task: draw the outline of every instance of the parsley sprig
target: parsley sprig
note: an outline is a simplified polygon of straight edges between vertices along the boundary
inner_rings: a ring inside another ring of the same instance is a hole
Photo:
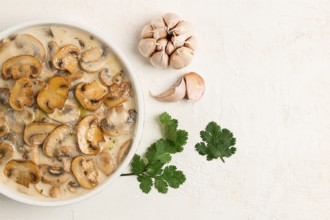
[[[205,130],[200,132],[200,135],[203,141],[195,145],[195,149],[197,150],[200,155],[205,156],[206,154],[207,160],[211,160],[215,159],[220,158],[222,162],[225,162],[223,157],[229,157],[235,153],[237,148],[233,147],[236,143],[236,140],[232,132],[225,128],[223,130],[217,123],[213,122],[210,122],[207,126]]]
[[[167,193],[169,187],[174,188],[178,188],[185,182],[186,178],[183,172],[177,169],[177,167],[173,165],[166,165],[172,160],[172,155],[183,151],[183,146],[187,143],[188,135],[186,131],[178,129],[178,120],[172,118],[168,113],[165,112],[160,115],[159,119],[162,125],[163,131],[163,137],[151,145],[148,149],[144,157],[136,154],[133,158],[131,165],[133,174],[137,176],[137,180],[139,181],[141,190],[145,193],[149,193],[151,190],[153,185],[161,193]]]

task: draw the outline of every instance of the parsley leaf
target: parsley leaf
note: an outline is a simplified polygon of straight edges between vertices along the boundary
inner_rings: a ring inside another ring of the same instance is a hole
[[[205,156],[206,154],[207,160],[211,160],[219,158],[224,162],[224,157],[229,157],[235,153],[237,149],[233,146],[236,144],[236,140],[232,132],[227,129],[221,129],[221,128],[218,124],[214,122],[210,122],[207,126],[205,130],[200,132],[200,135],[203,141],[195,145],[195,149],[197,150],[200,155]]]
[[[176,166],[171,165],[164,168],[164,166],[170,162],[173,154],[183,151],[183,146],[187,143],[188,137],[188,133],[182,130],[178,130],[178,121],[174,119],[167,113],[162,113],[159,118],[162,125],[164,137],[159,139],[148,148],[144,158],[136,154],[133,158],[131,165],[133,174],[125,174],[125,176],[130,175],[136,175],[139,182],[141,190],[145,193],[149,193],[151,190],[153,185],[161,193],[166,194],[169,187],[174,188],[178,188],[185,182],[186,178],[183,172],[177,169]]]
[[[153,182],[151,178],[152,177],[141,175],[139,176],[137,177],[139,178],[137,178],[140,183],[140,188],[144,193],[148,193],[152,190],[151,189]]]

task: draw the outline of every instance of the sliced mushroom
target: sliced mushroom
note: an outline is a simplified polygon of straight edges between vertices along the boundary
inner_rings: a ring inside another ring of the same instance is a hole
[[[10,160],[6,165],[4,171],[5,176],[12,178],[19,184],[24,186],[28,188],[30,183],[35,184],[39,182],[41,178],[40,171],[37,165],[33,161],[29,160]]]
[[[0,137],[1,137],[5,136],[8,131],[8,128],[6,124],[6,120],[4,111],[1,108],[0,110]]]
[[[102,85],[106,86],[110,86],[112,83],[112,75],[111,71],[107,68],[105,68],[101,70],[98,75],[99,79],[102,84]]]
[[[98,125],[98,119],[96,115],[89,115],[87,116],[81,120],[77,126],[77,134],[78,144],[81,151],[85,154],[90,155],[94,155],[100,152],[100,148],[99,143],[105,141],[102,131]]]
[[[128,101],[131,96],[131,86],[129,82],[124,82],[119,85],[114,83],[109,88],[109,92],[104,98],[104,104],[108,107],[112,107],[117,106],[127,101]]]
[[[47,113],[52,113],[54,112],[56,108],[61,109],[62,109],[68,96],[69,88],[70,90],[71,85],[70,81],[66,78],[61,76],[53,76],[49,81],[40,91],[37,97],[37,102],[40,108]]]
[[[73,174],[81,186],[87,189],[91,189],[98,185],[98,181],[97,176],[98,178],[98,173],[95,167],[94,163],[92,159],[87,159],[83,156],[80,155],[75,158],[72,162],[71,169]]]
[[[66,172],[70,172],[71,162],[73,158],[79,155],[79,154],[74,147],[70,146],[62,146],[58,148],[57,147],[55,154],[55,156],[58,160],[63,162],[63,167]]]
[[[67,185],[68,190],[72,193],[76,193],[80,187],[79,183],[75,181],[70,181]]]
[[[16,47],[21,51],[21,55],[22,54],[32,55],[35,56],[42,62],[44,61],[46,56],[46,52],[44,47],[40,41],[33,36],[28,34],[20,34],[16,36],[14,40]]]
[[[50,188],[49,192],[49,196],[53,198],[58,198],[60,195],[60,187],[56,186],[54,186]]]
[[[70,174],[66,173],[62,166],[54,165],[40,164],[39,167],[41,174],[41,180],[42,182],[54,185],[60,185],[70,180]]]
[[[81,54],[81,61],[86,62],[93,62],[98,60],[102,58],[103,54],[104,53],[102,48],[98,47],[94,47],[94,48],[89,49],[85,51]]]
[[[101,70],[105,63],[103,59],[102,61],[102,57],[104,56],[104,51],[102,48],[98,47],[93,47],[95,48],[92,48],[83,52],[81,56],[80,65],[82,69],[90,73],[93,73]]]
[[[124,73],[125,72],[121,71],[115,75],[112,80],[112,82],[119,85],[122,84],[122,83],[124,79]]]
[[[13,156],[14,150],[13,152],[13,148],[9,143],[3,142],[1,142],[0,145],[0,164],[1,164],[5,161],[9,159]]]
[[[69,98],[67,102],[61,110],[59,109],[55,109],[54,113],[48,114],[48,117],[56,121],[64,123],[72,122],[78,120],[80,116],[80,110],[76,102],[72,101],[68,102],[69,100],[73,100]]]
[[[32,106],[33,102],[33,97],[32,82],[26,77],[25,77],[16,81],[16,82],[14,86],[10,95],[9,102],[10,106],[14,109],[18,111],[22,111],[24,108],[24,106]]]
[[[60,49],[59,45],[54,41],[50,41],[48,44],[48,65],[51,70],[55,70],[56,69],[52,61],[54,56],[55,56],[56,52]]]
[[[16,139],[16,137],[13,132],[9,132],[7,133],[6,134],[6,135],[0,138],[0,142],[7,142],[15,146],[18,146]]]
[[[114,137],[127,134],[132,128],[134,124],[135,120],[135,116],[134,111],[127,112],[124,107],[122,105],[108,109],[106,114],[106,118],[101,121],[101,127],[103,131],[106,135]]]
[[[10,130],[19,135],[22,134],[23,134],[24,129],[26,124],[28,124],[34,120],[34,114],[29,111],[25,109],[21,111],[16,111],[12,109],[8,109],[5,113],[6,113],[6,123]]]
[[[71,132],[70,128],[68,125],[62,124],[64,125],[60,125],[57,127],[49,134],[44,142],[43,147],[43,151],[46,156],[50,157],[54,157],[56,152],[57,148],[61,147],[64,141],[70,136]]]
[[[43,123],[33,122],[35,123],[31,123],[26,126],[24,132],[24,140],[26,144],[32,147],[35,147],[43,144],[48,135],[54,130],[57,125],[53,123]]]
[[[75,91],[75,95],[78,100],[83,107],[88,110],[93,111],[94,111],[99,108],[102,104],[102,99],[106,93],[106,92],[101,85],[94,80],[93,82],[89,83],[82,83],[78,84]]]
[[[65,70],[69,72],[70,73],[74,73],[78,71],[79,70],[78,59],[80,53],[80,49],[74,45],[66,45],[58,50],[53,57],[53,64],[55,67],[56,68],[60,70]]]
[[[108,176],[113,173],[116,167],[116,165],[112,156],[108,151],[104,150],[99,154],[98,155],[96,159],[96,162],[97,166],[100,170],[102,172],[106,175]]]
[[[42,65],[40,61],[35,57],[30,55],[22,55],[18,56],[12,57],[5,61],[2,67],[2,70],[3,78],[6,79],[12,78],[16,80],[25,77],[30,77],[35,78],[39,76],[41,74],[42,70]]]
[[[132,139],[127,140],[124,144],[123,143],[117,155],[117,163],[120,163],[127,155],[131,147],[132,143]]]

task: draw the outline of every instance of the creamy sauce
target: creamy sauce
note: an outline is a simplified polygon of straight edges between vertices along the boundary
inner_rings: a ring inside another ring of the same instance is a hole
[[[47,63],[49,58],[47,46],[50,41],[56,41],[60,47],[70,44],[74,45],[81,49],[81,52],[91,48],[98,47],[106,49],[103,68],[108,68],[113,75],[124,70],[124,81],[129,81],[128,73],[127,75],[120,61],[104,43],[90,35],[80,30],[63,26],[41,26],[22,30],[14,34],[30,34],[39,40],[43,45],[47,53],[46,59],[43,63],[43,69],[41,75],[35,79],[30,78],[31,81],[46,81],[57,73],[57,70],[51,70]],[[4,175],[4,168],[7,162],[12,159],[23,159],[23,154],[18,150],[18,146],[13,146],[14,153],[13,157],[5,161],[0,164],[0,171],[1,187],[7,187],[27,195],[40,198],[55,200],[60,200],[70,198],[90,191],[79,186],[76,193],[70,192],[67,187],[68,182],[75,179],[71,172],[70,180],[64,184],[60,185],[60,196],[57,198],[51,198],[49,195],[49,190],[52,186],[41,181],[37,184],[30,184],[29,188],[16,183],[14,179],[9,178]],[[111,137],[104,135],[105,142],[99,144],[101,148],[100,153],[104,149],[111,154],[116,166],[120,165],[116,158],[121,145],[134,136],[134,126],[130,133],[116,137]],[[55,158],[49,158],[43,154],[42,146],[31,149],[29,153],[29,159],[31,159],[37,164],[45,164],[52,165],[57,164],[63,167],[63,163]],[[23,55],[21,50],[14,44],[9,44],[0,48],[0,67],[8,59],[17,55]],[[66,123],[71,127],[72,135],[65,139],[61,146],[75,146],[78,152],[82,155],[78,147],[76,132],[76,125],[79,121],[72,123]],[[91,82],[95,79],[108,92],[108,88],[102,85],[98,77],[98,72],[94,73],[89,73],[85,72],[84,77],[71,83],[71,89],[81,82]],[[98,110],[91,112],[81,108],[80,115],[80,119],[85,116],[91,114],[96,114],[100,122],[105,116],[106,106],[102,105]],[[92,158],[97,169],[98,173],[98,184],[100,185],[108,177],[97,168],[95,160],[96,156],[84,155],[87,158]],[[133,92],[129,100],[123,104],[125,110],[137,109]],[[0,77],[0,88],[12,88],[15,82],[13,79],[5,80]],[[66,102],[69,103],[79,105],[75,98],[69,97]],[[46,116],[47,121],[58,124],[62,124],[51,119]],[[24,108],[34,113],[35,107],[25,107]],[[17,135],[16,138],[23,139],[22,135]],[[24,147],[30,149],[32,148],[24,144]],[[10,117],[6,115],[7,121]],[[33,115],[35,118],[40,116]],[[4,108],[2,105],[0,108]]]

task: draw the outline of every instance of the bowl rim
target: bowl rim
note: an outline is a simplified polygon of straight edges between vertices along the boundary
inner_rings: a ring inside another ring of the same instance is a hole
[[[141,139],[144,121],[144,102],[141,87],[134,70],[125,55],[103,35],[98,31],[79,23],[73,21],[62,19],[41,19],[37,20],[34,20],[23,22],[0,31],[0,40],[14,33],[24,29],[45,25],[61,25],[75,28],[90,34],[107,44],[107,45],[118,58],[129,73],[129,77],[133,87],[135,96],[137,110],[137,119],[134,137],[130,151],[120,165],[112,175],[103,181],[103,183],[90,191],[72,198],[65,200],[53,200],[55,201],[38,199],[24,195],[9,189],[0,186],[0,193],[7,197],[19,202],[36,206],[63,206],[81,202],[90,198],[99,193],[111,184],[117,179],[128,166],[138,148],[138,144],[140,143]]]

